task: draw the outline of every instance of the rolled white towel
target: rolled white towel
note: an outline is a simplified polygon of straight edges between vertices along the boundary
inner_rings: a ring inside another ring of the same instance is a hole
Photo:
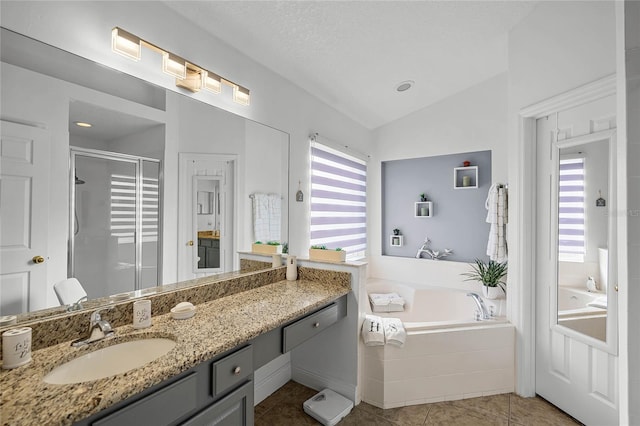
[[[385,340],[384,329],[381,317],[373,315],[366,315],[363,324],[362,328],[362,332],[363,340],[366,346],[382,346],[385,344]]]
[[[407,335],[401,320],[397,318],[383,318],[384,333],[385,337],[385,343],[402,348],[404,345]]]

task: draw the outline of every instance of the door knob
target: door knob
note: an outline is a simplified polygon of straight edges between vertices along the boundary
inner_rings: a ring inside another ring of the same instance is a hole
[[[45,258],[41,256],[34,256],[32,259],[33,263],[38,264],[44,263],[45,262]]]
[[[194,245],[194,241],[193,240],[189,240],[191,241],[187,241],[189,242],[187,243],[189,246],[193,246]]]

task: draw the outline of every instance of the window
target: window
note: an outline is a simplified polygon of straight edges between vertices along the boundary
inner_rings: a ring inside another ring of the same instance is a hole
[[[117,238],[118,244],[131,244],[135,242],[136,222],[136,180],[134,176],[111,174],[111,235]],[[157,178],[142,178],[142,207],[141,211],[142,221],[142,242],[155,242],[158,238],[159,187]]]
[[[558,250],[560,261],[583,262],[585,253],[585,231],[584,158],[568,158],[560,160],[558,206],[559,221]]]
[[[365,257],[366,245],[366,162],[316,142],[311,142],[311,245],[323,245],[330,249],[341,248],[347,252],[347,259],[352,260]]]

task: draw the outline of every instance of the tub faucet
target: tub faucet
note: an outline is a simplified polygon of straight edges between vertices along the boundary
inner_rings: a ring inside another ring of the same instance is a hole
[[[481,314],[481,319],[483,320],[487,320],[491,319],[491,316],[487,308],[479,294],[472,292],[466,294],[471,297],[472,297],[476,304]]]
[[[428,253],[428,251],[427,247],[430,243],[430,241],[428,237],[425,237],[425,239],[421,246],[418,250],[416,256],[417,259],[421,258],[422,253]]]
[[[93,342],[102,340],[113,335],[115,333],[108,321],[102,319],[101,314],[103,311],[112,308],[107,308],[105,309],[99,309],[91,313],[90,319],[90,323],[87,337],[72,342],[72,346],[77,347],[83,346]]]

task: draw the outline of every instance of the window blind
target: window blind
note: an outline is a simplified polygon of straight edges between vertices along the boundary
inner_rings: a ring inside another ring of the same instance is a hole
[[[129,244],[135,242],[136,222],[136,181],[134,176],[119,175],[113,174],[111,178],[111,235],[117,238],[118,244]],[[148,178],[142,178],[142,242],[156,242],[158,238],[159,187],[158,179]]]
[[[362,160],[316,142],[311,142],[311,229],[311,245],[323,245],[330,249],[341,248],[347,252],[347,259],[351,260],[365,257],[366,243],[366,162]]]
[[[570,159],[561,159],[559,169],[559,203],[558,207],[559,221],[558,251],[560,261],[566,261],[583,262],[585,253],[585,193],[584,158],[572,158]]]

